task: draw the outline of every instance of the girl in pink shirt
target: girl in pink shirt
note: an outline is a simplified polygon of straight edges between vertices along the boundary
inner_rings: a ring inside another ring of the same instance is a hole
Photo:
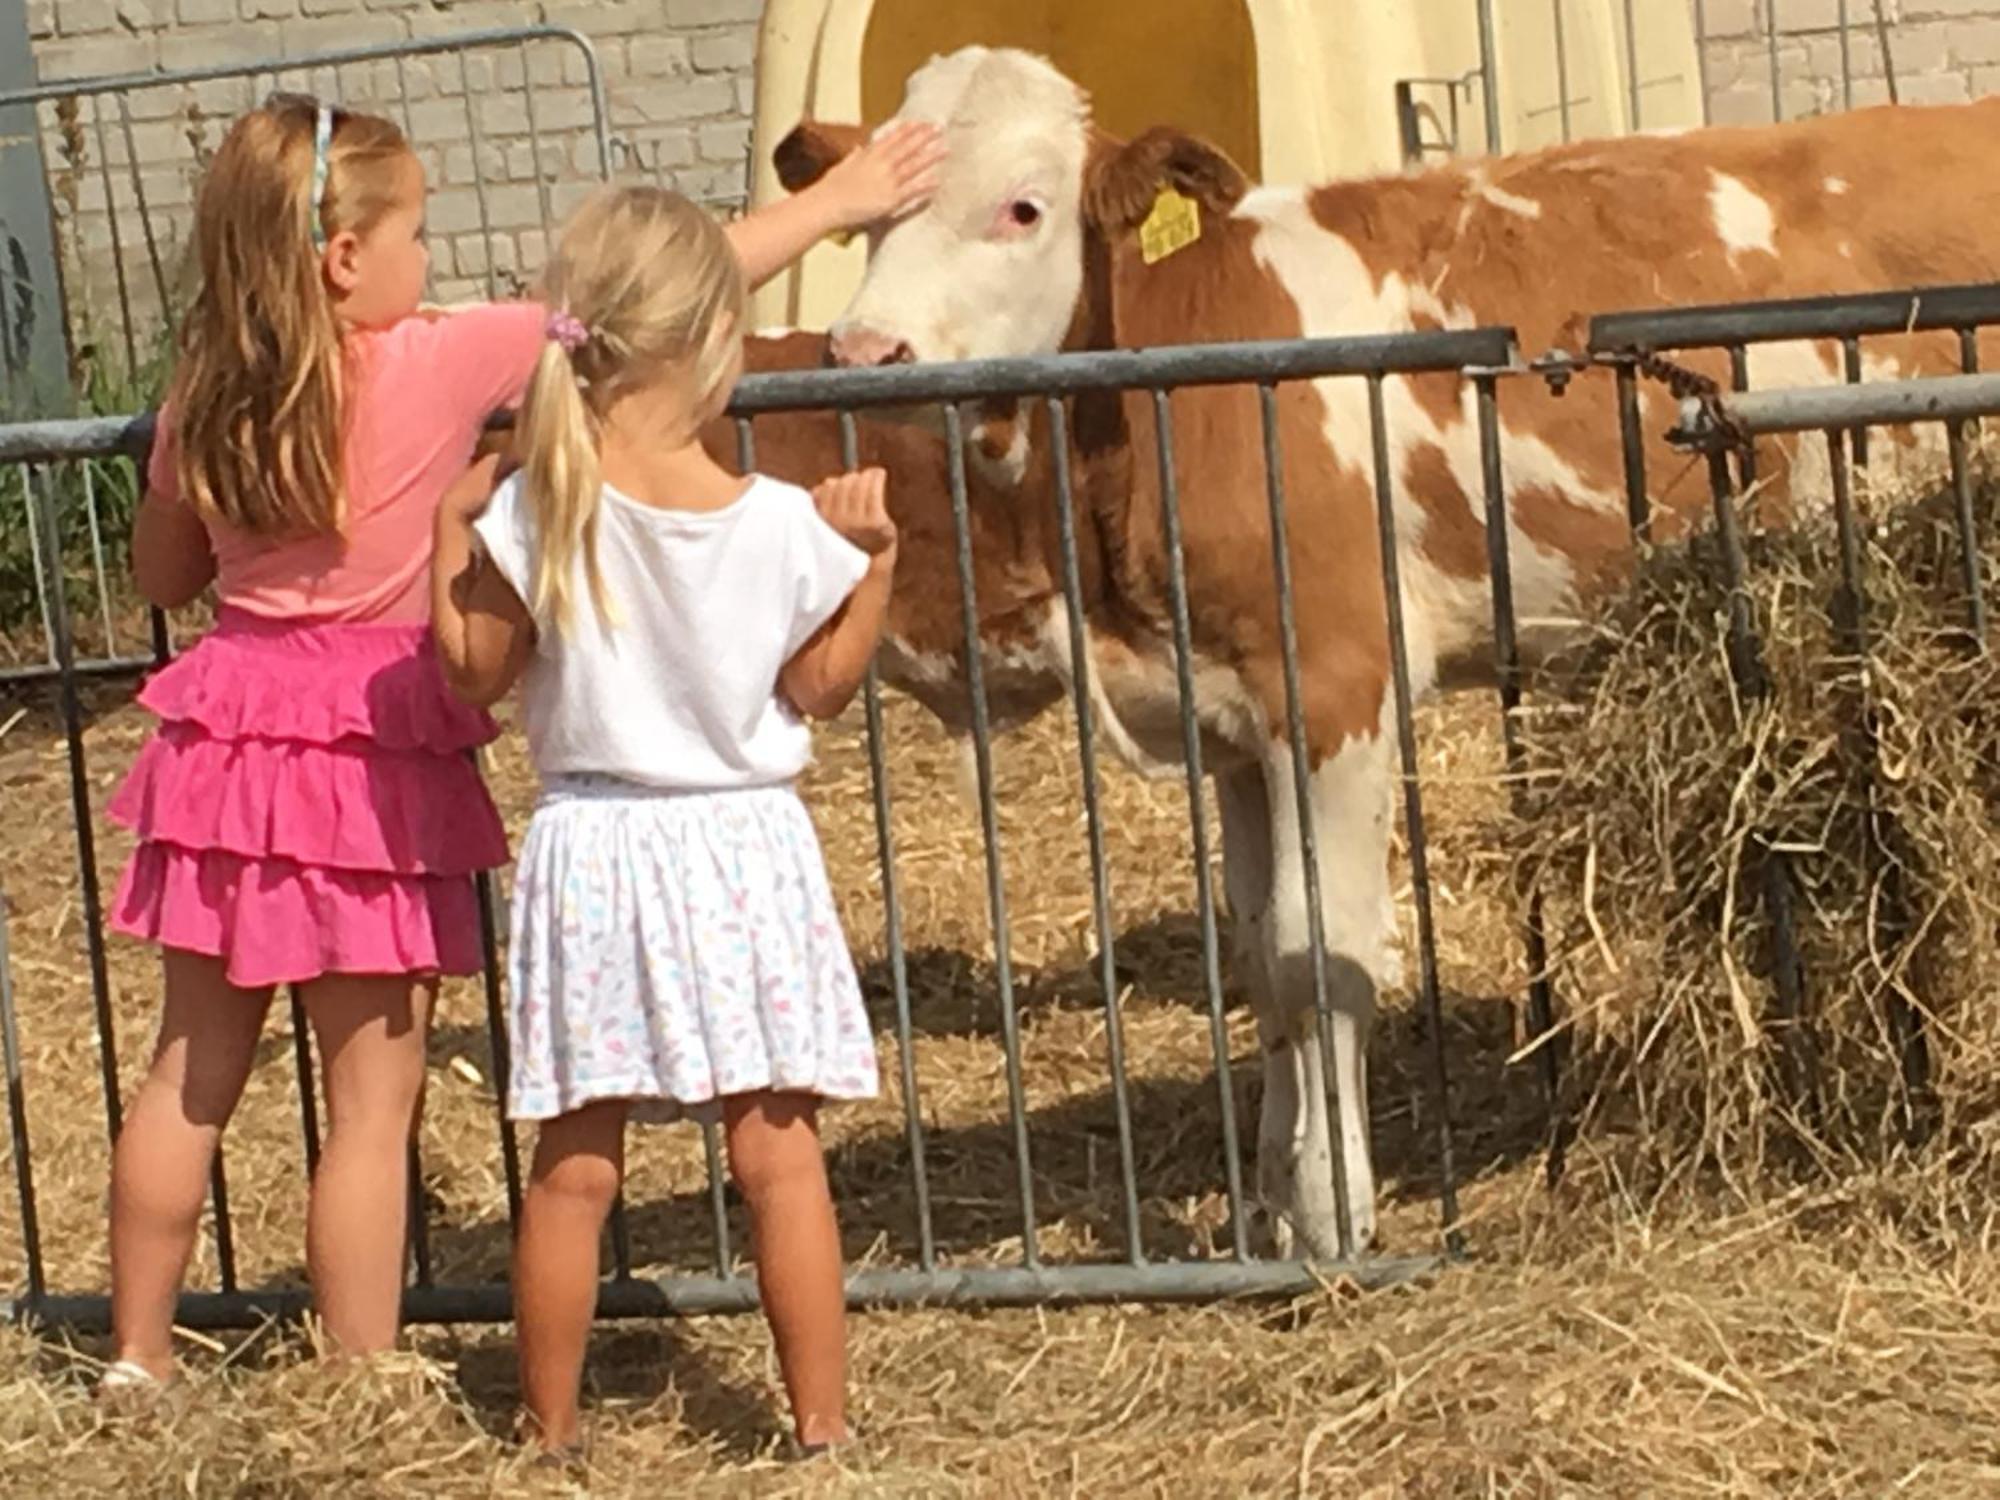
[[[545,309],[529,304],[483,306],[436,318],[416,314],[426,275],[424,171],[391,122],[283,95],[236,122],[209,169],[196,206],[201,290],[182,330],[179,364],[150,458],[132,549],[140,591],[174,609],[215,585],[216,629],[148,682],[140,700],[162,720],[109,809],[139,840],[112,907],[112,925],[164,949],[165,1004],[155,1056],[115,1147],[111,1211],[112,1305],[118,1351],[106,1385],[143,1388],[172,1376],[171,1325],[217,1142],[244,1086],[274,987],[297,985],[322,1056],[329,1123],[308,1210],[307,1263],[319,1314],[338,1348],[363,1353],[391,1345],[397,1330],[406,1231],[407,1149],[421,1095],[427,1025],[439,975],[477,973],[481,959],[473,874],[506,861],[503,827],[467,752],[493,738],[495,725],[447,691],[428,632],[432,521],[443,492],[465,469],[489,414],[518,401],[548,337]],[[927,197],[940,148],[932,131],[883,136],[843,175],[730,226],[749,280],[765,279],[825,234],[891,217]]]

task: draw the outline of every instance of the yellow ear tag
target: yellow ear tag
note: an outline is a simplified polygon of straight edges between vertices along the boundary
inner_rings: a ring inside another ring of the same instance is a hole
[[[1198,241],[1201,231],[1199,208],[1195,201],[1180,194],[1170,186],[1162,186],[1149,215],[1140,227],[1139,234],[1142,259],[1145,264],[1153,264]]]

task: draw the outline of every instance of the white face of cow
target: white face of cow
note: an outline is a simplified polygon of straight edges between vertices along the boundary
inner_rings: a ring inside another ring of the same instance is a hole
[[[935,59],[911,77],[898,119],[926,120],[944,129],[949,151],[938,193],[926,208],[879,233],[863,285],[844,315],[830,329],[834,358],[841,364],[866,365],[1053,352],[1063,344],[1080,293],[1083,255],[1082,188],[1090,126],[1086,95],[1044,60],[1024,52],[974,47]]]

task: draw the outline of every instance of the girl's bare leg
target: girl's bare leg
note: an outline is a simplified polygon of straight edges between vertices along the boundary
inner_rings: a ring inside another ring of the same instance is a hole
[[[598,1292],[600,1235],[622,1179],[626,1102],[613,1100],[596,1103],[542,1123],[522,1211],[511,1276],[524,1404],[533,1440],[550,1450],[571,1446],[579,1439],[581,1375]]]
[[[408,1155],[425,1073],[425,1046],[436,981],[428,977],[327,975],[303,987],[302,999],[321,1053],[328,1124],[308,1208],[307,1260],[317,1311],[332,1342],[345,1353],[362,1354],[393,1347],[399,1328],[408,1218]]]
[[[773,1336],[800,1444],[840,1443],[848,1439],[845,1411],[845,1301],[841,1245],[816,1126],[816,1096],[762,1092],[723,1100],[730,1169],[749,1206],[761,1299]]]
[[[126,1113],[113,1155],[110,1236],[113,1323],[118,1357],[165,1380],[174,1368],[171,1333],[176,1301],[198,1230],[217,1144],[246,1082],[272,991],[237,988],[226,981],[222,960],[170,948],[164,952],[165,1003],[151,1068]]]

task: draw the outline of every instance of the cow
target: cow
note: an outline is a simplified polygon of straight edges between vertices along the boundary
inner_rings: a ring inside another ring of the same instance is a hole
[[[2000,274],[2000,180],[1984,150],[2000,133],[2000,100],[1942,108],[1890,107],[1771,126],[1584,142],[1511,158],[1461,160],[1414,175],[1259,188],[1213,144],[1166,126],[1120,141],[1094,126],[1085,93],[1041,57],[975,46],[931,61],[910,78],[899,115],[941,124],[951,152],[930,206],[873,234],[866,276],[829,338],[838,363],[860,365],[1251,339],[1513,325],[1526,349],[1575,348],[1596,312],[1981,280]],[[1335,1132],[1357,1243],[1374,1238],[1376,1194],[1366,1099],[1366,1047],[1379,992],[1401,985],[1399,922],[1387,861],[1394,792],[1391,674],[1365,389],[1353,379],[1285,384],[1277,396],[1289,529],[1339,1111],[1328,1120],[1263,473],[1258,398],[1246,389],[1184,389],[1172,397],[1199,724],[1218,791],[1237,977],[1255,1009],[1265,1064],[1256,1183],[1279,1252],[1336,1255]],[[1150,397],[1076,397],[1072,425],[1086,547],[1088,691],[1111,741],[1141,769],[1173,769],[1182,748]],[[1456,374],[1386,381],[1401,586],[1412,688],[1491,678],[1493,632],[1474,389]],[[1613,585],[1633,561],[1610,374],[1591,370],[1560,396],[1532,377],[1504,381],[1500,401],[1514,600],[1523,622],[1573,620],[1580,598]],[[1024,678],[1069,675],[1070,638],[1059,594],[1049,588],[1046,468],[1030,402],[1009,431],[1002,412],[979,430],[990,451],[1009,450],[1017,472],[1016,554],[982,561],[982,608],[1003,621]],[[1673,404],[1649,387],[1644,408],[1656,536],[1697,525],[1708,500],[1703,471],[1664,443]],[[805,120],[775,150],[781,182],[797,191],[866,137],[864,127]],[[1757,385],[1837,379],[1838,350],[1799,344],[1752,351]],[[1765,505],[1774,513],[1817,489],[1803,444],[1758,453]],[[891,611],[890,673],[940,694],[952,659],[899,634],[908,620]],[[1871,374],[1947,366],[1950,336],[1917,336],[1872,352]],[[1141,250],[1169,187],[1192,207],[1181,234]],[[897,596],[907,602],[931,586],[905,556]]]

